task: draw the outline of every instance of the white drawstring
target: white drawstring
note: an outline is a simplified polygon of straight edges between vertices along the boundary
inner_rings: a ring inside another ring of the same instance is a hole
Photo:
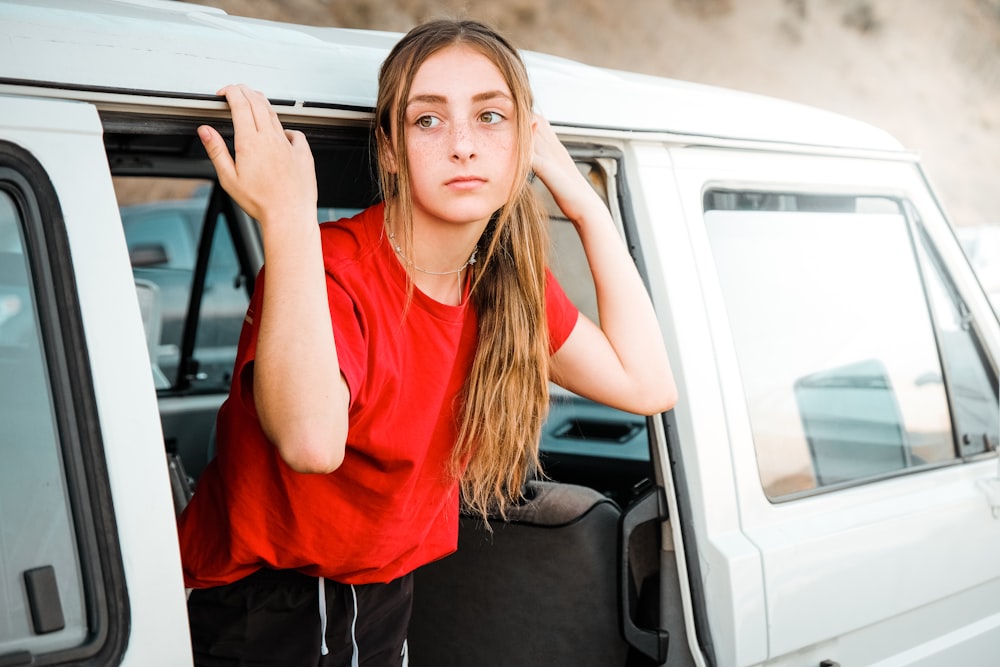
[[[325,580],[323,577],[318,577],[318,588],[319,610],[321,625],[321,654],[325,656],[329,651],[326,641],[327,615]],[[353,583],[351,587],[354,612],[351,625],[352,655],[351,667],[359,667],[359,649],[356,639],[356,626],[358,615],[358,607],[356,591]],[[404,666],[406,663],[406,646],[404,642],[403,652],[404,658]]]
[[[357,597],[354,585],[351,583],[351,588],[354,607],[354,615],[351,626],[352,650],[352,658],[351,667],[359,667],[359,650],[356,639],[355,630],[358,614],[358,610]]]
[[[320,576],[318,580],[319,611],[321,623],[321,654],[325,656],[329,651],[326,641],[327,616],[326,601],[325,582],[324,577]]]

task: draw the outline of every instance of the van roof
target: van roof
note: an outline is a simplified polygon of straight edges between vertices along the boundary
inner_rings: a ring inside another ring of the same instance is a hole
[[[3,0],[0,4],[0,85],[27,83],[76,92],[71,95],[84,100],[95,93],[128,92],[165,97],[212,99],[216,90],[230,81],[246,83],[291,106],[333,107],[368,111],[374,106],[378,67],[400,35],[396,33],[305,26],[232,16],[218,9],[171,0]],[[895,138],[878,128],[837,114],[781,100],[704,85],[599,68],[553,56],[524,51],[539,110],[555,125],[887,151],[903,148]]]

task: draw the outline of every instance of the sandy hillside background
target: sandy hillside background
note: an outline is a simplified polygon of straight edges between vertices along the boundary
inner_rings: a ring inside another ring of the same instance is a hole
[[[926,170],[954,225],[1000,222],[1000,0],[504,0],[500,1],[416,0],[190,0],[224,9],[230,14],[318,25],[403,31],[425,18],[444,15],[469,16],[493,23],[522,48],[546,52],[597,65],[734,88],[797,101],[849,115],[884,128],[922,156]]]

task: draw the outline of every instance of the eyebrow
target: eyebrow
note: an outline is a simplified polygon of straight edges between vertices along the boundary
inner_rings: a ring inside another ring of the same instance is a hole
[[[407,103],[407,107],[416,103],[420,103],[439,104],[448,101],[445,96],[433,94],[420,94],[410,98]],[[513,101],[510,95],[503,91],[499,90],[487,91],[475,94],[471,99],[475,102],[482,102],[500,98]]]

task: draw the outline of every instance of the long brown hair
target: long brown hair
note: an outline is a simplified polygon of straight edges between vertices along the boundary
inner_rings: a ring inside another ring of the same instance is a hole
[[[541,427],[548,410],[548,334],[545,304],[545,273],[547,265],[548,229],[544,211],[529,185],[533,101],[526,69],[518,53],[504,37],[477,21],[441,19],[418,25],[398,42],[381,67],[375,119],[381,193],[399,219],[391,221],[405,249],[412,249],[412,206],[406,150],[404,110],[414,76],[422,63],[439,49],[458,44],[476,49],[495,65],[507,83],[515,103],[517,171],[508,201],[493,215],[479,243],[480,259],[470,267],[472,274],[470,300],[478,315],[478,346],[466,385],[455,407],[458,418],[458,437],[452,457],[452,474],[459,475],[465,507],[485,517],[493,511],[501,514],[520,498],[525,478],[539,470],[538,445]]]

